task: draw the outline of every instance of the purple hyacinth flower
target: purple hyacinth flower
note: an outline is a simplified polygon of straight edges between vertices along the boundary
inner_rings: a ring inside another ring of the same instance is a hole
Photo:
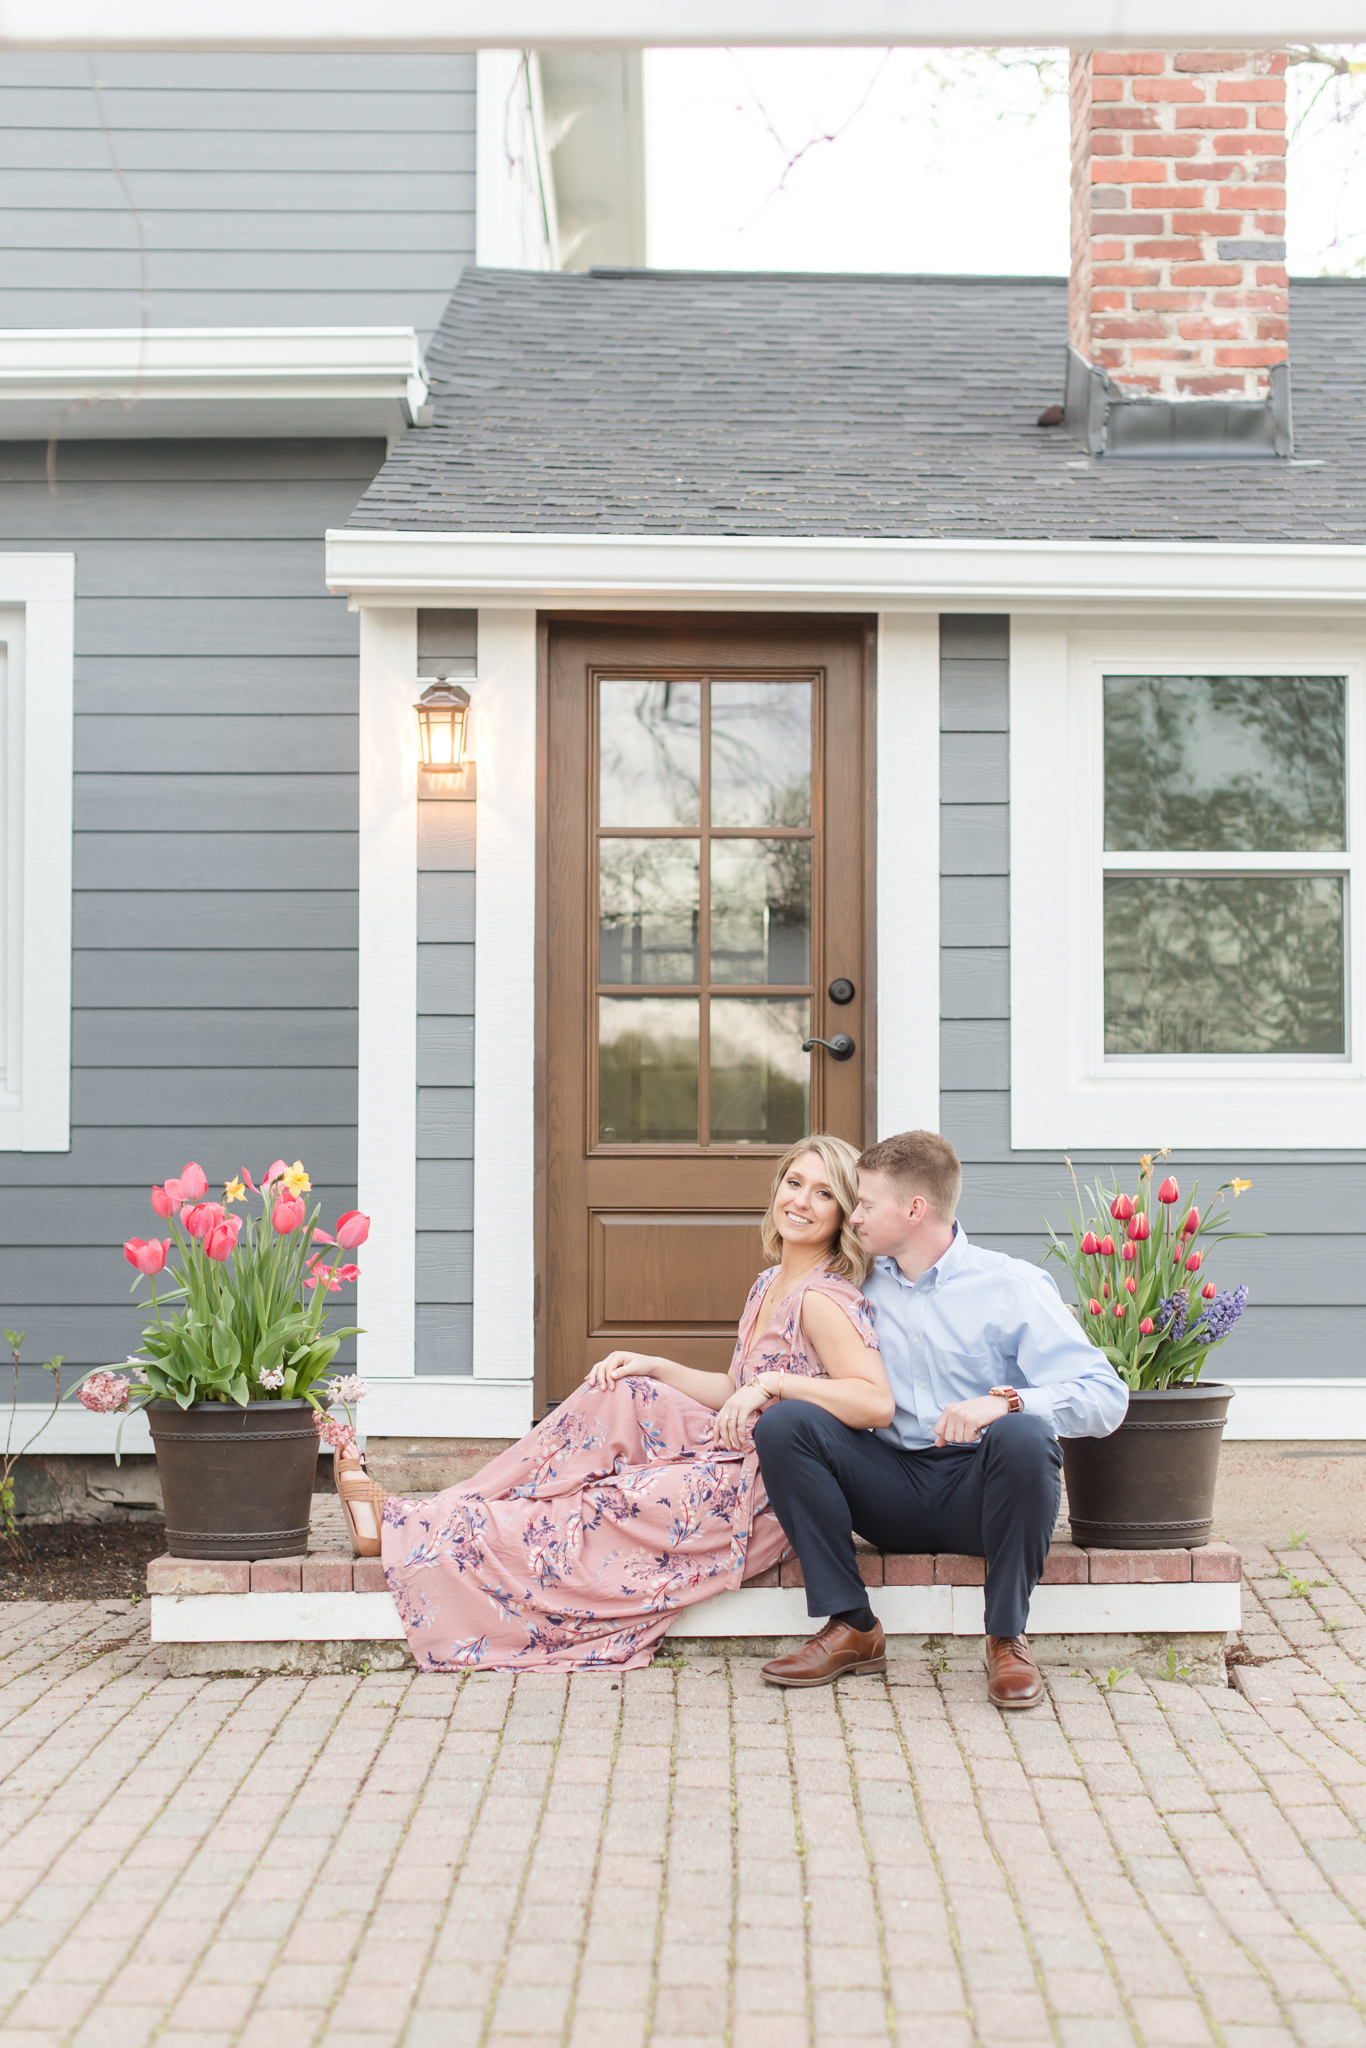
[[[1247,1286],[1241,1285],[1231,1292],[1220,1292],[1208,1305],[1197,1333],[1200,1343],[1207,1345],[1219,1341],[1229,1333],[1242,1314],[1248,1297]]]

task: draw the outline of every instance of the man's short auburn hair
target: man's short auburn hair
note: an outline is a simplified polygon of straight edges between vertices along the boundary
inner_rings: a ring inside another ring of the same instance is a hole
[[[934,1214],[947,1224],[954,1221],[962,1187],[962,1167],[954,1146],[940,1134],[923,1130],[914,1130],[889,1137],[864,1150],[857,1161],[859,1169],[882,1173],[907,1195],[922,1194]]]

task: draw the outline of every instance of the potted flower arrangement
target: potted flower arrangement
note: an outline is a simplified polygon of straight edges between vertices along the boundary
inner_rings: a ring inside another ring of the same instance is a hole
[[[262,1559],[304,1551],[320,1440],[337,1450],[355,1446],[353,1430],[326,1412],[326,1403],[355,1397],[365,1389],[356,1379],[324,1382],[342,1340],[359,1332],[355,1327],[329,1328],[328,1297],[360,1274],[345,1258],[369,1237],[370,1219],[357,1210],[342,1215],[332,1235],[318,1228],[319,1208],[305,1205],[312,1184],[301,1163],[276,1160],[257,1187],[246,1170],[225,1184],[222,1202],[208,1200],[208,1178],[196,1162],[151,1191],[152,1207],[170,1225],[168,1237],[126,1241],[123,1254],[135,1269],[134,1292],[146,1278],[152,1315],[129,1375],[93,1371],[71,1390],[87,1408],[104,1412],[147,1411],[166,1508],[168,1550],[181,1557]],[[260,1203],[260,1214],[232,1213],[250,1194]]]
[[[1221,1291],[1206,1269],[1210,1254],[1224,1241],[1258,1234],[1226,1230],[1225,1196],[1236,1198],[1252,1184],[1237,1178],[1221,1185],[1209,1210],[1201,1213],[1196,1185],[1184,1201],[1177,1179],[1169,1174],[1153,1189],[1153,1157],[1144,1155],[1134,1196],[1117,1187],[1081,1189],[1072,1173],[1078,1208],[1067,1205],[1071,1239],[1062,1238],[1046,1223],[1049,1257],[1059,1257],[1072,1275],[1080,1326],[1131,1390],[1126,1419],[1110,1437],[1063,1439],[1063,1459],[1073,1540],[1082,1545],[1143,1549],[1199,1546],[1209,1540],[1219,1453],[1232,1388],[1200,1379],[1209,1355],[1232,1331],[1247,1304],[1247,1286]]]

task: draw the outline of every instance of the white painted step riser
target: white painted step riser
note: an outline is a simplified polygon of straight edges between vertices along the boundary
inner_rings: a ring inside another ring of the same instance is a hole
[[[152,1641],[176,1643],[403,1640],[404,1631],[389,1593],[213,1593],[188,1596],[155,1595],[150,1598]],[[1186,1633],[1237,1630],[1241,1621],[1240,1587],[1236,1583],[1037,1587],[1029,1611],[1027,1629],[1038,1634]],[[802,1589],[752,1589],[721,1594],[676,1616],[667,1633],[673,1638],[805,1636],[813,1628]],[[984,1630],[984,1593],[981,1587],[870,1587],[868,1600],[890,1634],[975,1636]]]

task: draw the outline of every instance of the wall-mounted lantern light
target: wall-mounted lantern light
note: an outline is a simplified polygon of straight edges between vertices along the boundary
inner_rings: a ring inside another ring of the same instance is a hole
[[[458,769],[465,760],[467,725],[470,702],[469,693],[459,685],[442,680],[434,683],[424,690],[415,707],[418,719],[422,765],[434,769]]]

